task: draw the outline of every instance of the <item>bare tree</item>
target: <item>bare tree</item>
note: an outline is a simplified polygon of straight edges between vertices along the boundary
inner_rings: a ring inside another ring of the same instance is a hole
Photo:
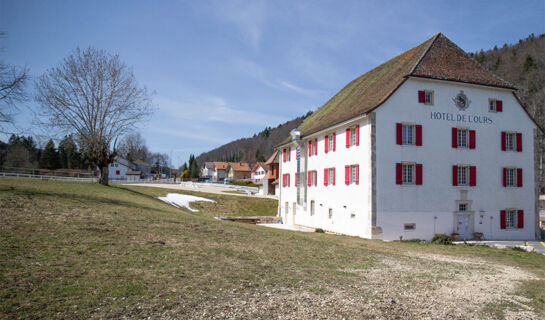
[[[41,105],[42,115],[48,125],[60,129],[66,133],[75,133],[89,154],[90,160],[100,168],[100,177],[99,182],[104,185],[108,185],[108,165],[113,162],[116,155],[117,140],[122,136],[131,132],[137,125],[152,113],[152,102],[151,97],[146,88],[139,85],[132,71],[120,60],[118,55],[111,55],[102,50],[90,47],[83,51],[78,48],[58,66],[47,71],[36,81],[36,101]]]
[[[26,100],[27,96],[25,92],[25,86],[28,81],[28,75],[29,71],[28,67],[19,67],[6,64],[2,61],[0,61],[0,132],[5,132],[5,124],[13,124],[13,113],[17,108],[15,104]],[[4,36],[4,33],[0,32],[0,38]]]
[[[144,139],[139,132],[135,132],[137,133],[132,133],[125,136],[123,138],[119,144],[118,151],[121,156],[128,160],[132,162],[136,160],[147,161],[149,156],[148,155],[149,153]]]

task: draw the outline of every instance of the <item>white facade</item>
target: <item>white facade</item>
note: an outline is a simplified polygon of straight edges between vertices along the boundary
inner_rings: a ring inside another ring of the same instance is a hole
[[[251,174],[251,180],[255,183],[256,183],[263,179],[265,176],[267,172],[266,169],[262,166],[258,164],[255,165],[259,167],[258,168],[254,168],[253,172]]]
[[[130,162],[128,160],[118,157],[114,158],[114,162],[109,165],[109,179],[112,180],[126,180],[127,178],[126,174],[128,170],[129,171],[132,170]]]
[[[535,239],[537,221],[534,170],[534,139],[536,126],[509,89],[428,79],[409,78],[378,108],[369,113],[279,147],[280,151],[291,148],[291,161],[280,160],[279,211],[284,223],[302,225],[354,236],[392,240],[417,238],[429,240],[437,233],[459,233],[461,238],[472,239],[475,232],[482,233],[484,239]],[[396,123],[422,125],[422,145],[397,145],[396,140]],[[422,184],[397,184],[396,163],[414,163],[422,165]],[[466,165],[476,167],[476,186],[453,186],[453,167]],[[451,142],[453,128],[475,130],[475,149],[453,148]],[[502,151],[501,142],[502,132],[516,132],[522,134],[522,152]],[[522,168],[523,184],[519,187],[503,187],[503,169],[507,167]],[[502,228],[502,210],[523,210],[523,227]],[[358,183],[345,184],[345,165],[359,165]],[[346,148],[346,129],[359,126],[359,145]],[[417,102],[417,93],[421,90],[433,91],[433,106]],[[470,100],[469,106],[461,111],[452,100],[462,91]],[[306,175],[299,187],[294,186],[297,170],[297,145],[301,154],[299,171]],[[335,168],[335,184],[324,185],[324,168]],[[324,152],[325,136],[335,133],[335,151]],[[503,112],[489,112],[489,98],[503,101]],[[318,154],[308,157],[308,141],[317,140]],[[317,185],[308,187],[308,171],[317,171]],[[285,174],[290,175],[289,186],[282,181]],[[314,204],[314,213],[310,214],[312,200]]]

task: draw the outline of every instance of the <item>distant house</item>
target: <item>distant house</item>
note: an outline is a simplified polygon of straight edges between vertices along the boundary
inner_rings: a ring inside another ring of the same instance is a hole
[[[228,166],[228,162],[213,162],[214,166],[212,178],[213,181],[221,181],[225,180]]]
[[[279,185],[278,181],[279,163],[278,165],[279,152],[275,151],[264,164],[266,172],[265,176],[257,183],[259,189],[258,193],[262,195],[279,195],[279,189],[278,191]]]
[[[233,163],[229,163],[229,165],[227,173],[227,178],[235,181],[242,180],[246,180],[250,179],[251,175],[251,171],[248,163],[236,162],[231,162]]]
[[[200,174],[201,178],[206,179],[211,179],[213,178],[214,170],[214,162],[205,162],[203,166],[200,171]]]
[[[135,170],[140,172],[142,177],[145,178],[149,177],[149,176],[151,172],[151,165],[141,160],[135,160],[133,162]]]
[[[135,182],[140,181],[140,180],[142,177],[142,173],[143,172],[139,171],[130,170],[125,173],[127,182]]]
[[[132,171],[134,167],[134,165],[127,160],[123,158],[119,157],[115,157],[114,162],[109,165],[109,179],[112,180],[124,180],[128,179],[126,175],[128,171]]]
[[[257,183],[262,180],[265,176],[267,172],[267,166],[263,163],[265,162],[257,162],[253,167],[251,173],[251,178],[252,182]]]

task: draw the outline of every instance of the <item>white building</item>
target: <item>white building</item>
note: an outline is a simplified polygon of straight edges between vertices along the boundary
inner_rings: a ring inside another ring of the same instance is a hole
[[[251,174],[251,178],[252,182],[257,183],[263,179],[266,175],[267,171],[267,166],[262,162],[257,162],[252,169]]]
[[[442,34],[438,34],[429,40],[375,68],[351,82],[305,121],[292,136],[277,148],[281,153],[279,211],[284,223],[313,227],[344,234],[376,239],[392,240],[417,238],[430,240],[437,233],[459,233],[461,239],[472,239],[475,233],[482,233],[484,239],[535,239],[538,235],[537,191],[534,174],[534,141],[538,128],[522,106],[512,85],[488,72]]]
[[[133,165],[127,160],[123,158],[119,157],[115,157],[114,162],[109,165],[109,179],[112,180],[126,180],[127,178],[127,172],[133,170]]]

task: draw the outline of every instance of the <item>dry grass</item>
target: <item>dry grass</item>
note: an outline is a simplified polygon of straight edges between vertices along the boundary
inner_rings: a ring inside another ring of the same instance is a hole
[[[191,204],[202,212],[196,213],[174,208],[153,198],[174,191],[141,187],[105,187],[94,184],[0,179],[0,317],[11,318],[250,318],[279,318],[290,319],[313,318],[461,318],[544,318],[545,256],[520,252],[477,247],[443,246],[414,243],[388,243],[327,234],[299,233],[215,220],[211,216],[263,215],[276,213],[275,201],[223,195],[198,194],[218,202]]]

